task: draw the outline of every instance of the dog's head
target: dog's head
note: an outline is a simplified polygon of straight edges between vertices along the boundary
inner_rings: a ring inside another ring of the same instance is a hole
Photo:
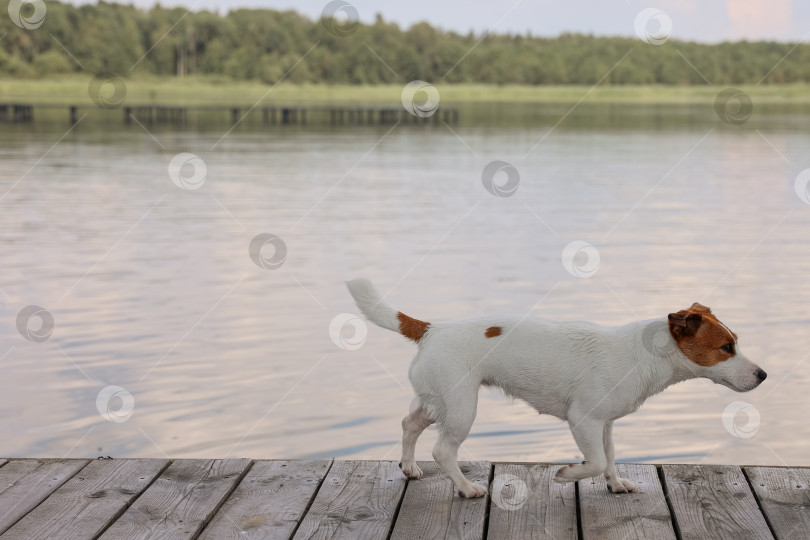
[[[707,307],[694,303],[690,308],[669,314],[668,318],[670,332],[680,350],[686,358],[694,364],[692,370],[697,374],[739,392],[745,392],[755,388],[767,377],[765,372],[739,352],[737,344],[737,335],[715,317]]]

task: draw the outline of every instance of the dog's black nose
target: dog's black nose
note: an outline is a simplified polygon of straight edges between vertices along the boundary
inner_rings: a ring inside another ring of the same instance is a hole
[[[767,373],[763,370],[759,368],[758,368],[755,374],[760,382],[764,381],[767,377]]]

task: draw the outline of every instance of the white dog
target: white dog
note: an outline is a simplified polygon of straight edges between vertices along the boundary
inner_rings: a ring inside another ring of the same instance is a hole
[[[357,279],[346,283],[358,306],[371,322],[399,333],[417,343],[420,350],[410,366],[409,377],[418,397],[418,406],[403,419],[402,472],[412,480],[422,476],[414,457],[416,441],[425,428],[436,422],[439,436],[432,455],[463,497],[479,497],[488,493],[485,487],[466,480],[457,463],[458,448],[467,437],[476,415],[479,386],[496,386],[510,396],[521,399],[543,414],[550,414],[567,421],[585,462],[561,467],[554,481],[567,482],[603,474],[612,493],[638,491],[633,481],[616,476],[612,431],[613,421],[637,410],[646,399],[677,382],[701,376],[739,392],[750,391],[766,379],[766,373],[737,350],[737,336],[700,303],[664,317],[615,327],[604,327],[585,322],[561,322],[531,317],[496,316],[440,323],[429,323],[414,319],[389,307],[368,279]]]

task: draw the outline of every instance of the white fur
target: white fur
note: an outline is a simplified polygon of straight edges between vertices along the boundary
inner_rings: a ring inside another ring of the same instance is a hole
[[[399,322],[397,318],[397,311],[383,301],[382,296],[368,279],[361,278],[350,281],[346,283],[350,293],[355,300],[362,313],[373,323],[384,328],[397,332],[399,331]]]
[[[463,496],[476,497],[486,494],[486,488],[468,481],[457,465],[457,449],[467,437],[476,415],[479,386],[486,385],[501,388],[505,393],[526,402],[540,413],[553,415],[567,422],[586,462],[562,467],[554,479],[563,482],[604,474],[611,492],[638,491],[632,481],[618,477],[615,469],[611,427],[615,420],[633,412],[649,397],[680,381],[704,376],[737,391],[747,391],[759,385],[758,367],[738,352],[734,357],[713,367],[703,367],[691,362],[678,348],[667,330],[655,348],[647,344],[650,325],[667,329],[666,317],[614,327],[604,327],[586,322],[561,322],[533,317],[494,316],[432,324],[419,342],[419,351],[410,368],[409,377],[419,399],[419,406],[403,419],[403,441],[402,470],[408,477],[417,478],[422,475],[414,459],[415,441],[427,426],[435,422],[440,434],[432,454]],[[373,322],[389,330],[399,331],[397,311],[386,304],[371,283],[364,278],[347,282],[360,310]],[[486,328],[500,326],[502,335],[491,338],[485,337]]]

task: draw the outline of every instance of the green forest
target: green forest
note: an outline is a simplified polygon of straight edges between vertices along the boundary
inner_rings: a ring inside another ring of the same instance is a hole
[[[378,16],[373,24],[359,24],[345,35],[330,30],[326,20],[313,20],[292,11],[237,9],[224,15],[203,11],[187,13],[187,9],[155,7],[144,11],[128,5],[105,3],[77,6],[49,1],[42,25],[32,29],[19,28],[10,17],[0,17],[0,74],[7,78],[34,78],[73,73],[112,73],[127,77],[142,75],[174,77],[215,76],[273,84],[284,76],[292,83],[358,84],[390,84],[419,79],[431,82],[544,85],[595,84],[609,72],[603,83],[618,85],[658,84],[705,85],[757,84],[764,77],[763,84],[810,82],[810,45],[775,42],[743,42],[708,44],[671,40],[662,45],[650,45],[634,37],[600,37],[569,33],[553,38],[511,34],[459,34],[420,23],[405,29]]]

